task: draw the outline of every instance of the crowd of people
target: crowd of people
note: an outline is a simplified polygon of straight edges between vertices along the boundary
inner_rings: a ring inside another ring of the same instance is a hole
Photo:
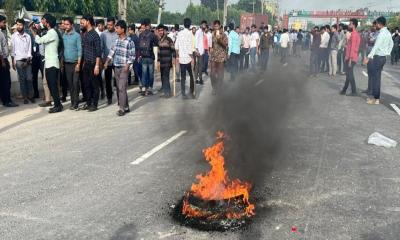
[[[247,27],[243,29],[230,25],[224,28],[217,19],[210,25],[204,20],[197,29],[188,17],[183,20],[183,28],[176,24],[171,30],[161,24],[153,29],[149,19],[144,19],[138,29],[135,24],[129,25],[124,21],[112,17],[95,22],[92,16],[86,15],[81,18],[79,30],[75,26],[73,17],[63,18],[59,24],[54,16],[45,13],[40,21],[36,20],[28,24],[22,19],[16,19],[10,49],[6,29],[6,18],[0,15],[0,92],[3,105],[7,107],[18,107],[11,99],[10,89],[11,83],[10,68],[17,72],[23,104],[34,103],[39,97],[38,76],[40,71],[43,81],[43,101],[39,107],[49,107],[49,113],[61,112],[69,94],[70,98],[70,110],[86,110],[92,112],[98,110],[99,100],[107,98],[107,104],[112,105],[115,87],[118,103],[117,116],[123,116],[130,111],[127,93],[128,86],[136,82],[139,86],[139,93],[144,96],[155,95],[154,84],[156,70],[160,73],[161,81],[160,98],[170,98],[173,94],[170,83],[171,69],[176,82],[180,82],[182,99],[196,98],[195,86],[204,84],[203,75],[209,75],[214,95],[222,90],[225,71],[230,72],[232,81],[240,73],[256,68],[267,71],[271,49],[275,57],[279,56],[283,66],[287,66],[289,56],[301,59],[303,50],[310,50],[310,75],[314,77],[321,73],[327,73],[333,77],[338,73],[346,75],[346,81],[341,94],[346,94],[347,88],[351,85],[351,95],[357,95],[353,69],[359,60],[361,53],[362,63],[368,66],[369,84],[366,93],[372,96],[366,101],[370,104],[379,104],[381,74],[387,56],[391,56],[392,65],[398,63],[400,52],[400,37],[398,28],[391,34],[386,27],[386,18],[378,17],[369,31],[357,31],[358,21],[352,18],[348,26],[343,24],[314,27],[311,32],[275,28],[271,29],[266,25]],[[186,89],[186,77],[188,73],[190,82],[188,95]],[[11,56],[11,62],[7,59]]]

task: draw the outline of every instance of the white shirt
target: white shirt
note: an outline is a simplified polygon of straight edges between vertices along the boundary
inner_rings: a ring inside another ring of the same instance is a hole
[[[250,37],[250,48],[255,48],[259,45],[257,45],[257,40],[261,39],[260,38],[259,33],[257,32],[253,32]]]
[[[203,55],[204,53],[204,33],[202,29],[200,27],[196,32],[195,36],[196,42],[195,48],[198,50],[200,55]]]
[[[11,56],[14,57],[15,61],[17,61],[25,59],[32,58],[32,43],[30,35],[26,33],[20,34],[18,31],[13,34],[12,33],[11,41],[12,47]]]
[[[281,43],[281,47],[283,48],[287,48],[288,46],[288,44],[290,40],[289,33],[286,32],[286,33],[281,34],[280,43]]]
[[[175,44],[177,33],[176,31],[174,32],[171,31],[168,35],[169,39],[170,37],[171,39]]]
[[[98,34],[100,36],[100,38],[103,32],[101,32],[97,27],[95,30]]]
[[[321,36],[321,41],[320,48],[327,48],[329,43],[330,37],[330,36],[328,32],[324,32]]]
[[[206,33],[208,43],[208,47],[211,48],[212,48],[212,34],[213,33],[210,32]]]
[[[176,42],[175,43],[175,48],[178,52],[179,56],[179,63],[182,64],[187,64],[191,63],[192,59],[193,49],[193,36],[192,31],[186,28],[184,29],[178,33]]]

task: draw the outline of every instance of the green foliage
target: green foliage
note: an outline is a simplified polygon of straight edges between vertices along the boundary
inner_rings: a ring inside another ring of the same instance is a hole
[[[16,16],[16,12],[21,6],[21,1],[19,0],[4,0],[3,5],[7,19],[8,25],[10,26],[14,25],[14,21]]]
[[[141,1],[134,0],[130,0],[128,3],[128,14],[127,18],[128,22],[141,22],[142,19],[147,18],[151,19],[152,24],[157,22],[158,12],[158,6],[156,2],[152,0],[139,0]]]
[[[261,13],[261,0],[239,0],[238,3],[233,5],[236,8],[242,10],[246,12],[251,13],[253,12],[253,2],[255,3],[254,6],[254,12],[257,13]]]
[[[387,27],[390,29],[395,29],[396,27],[400,27],[400,15],[397,15],[397,16],[390,18],[388,21]]]
[[[212,11],[216,11],[217,9],[217,1],[218,1],[218,6],[219,10],[222,10],[223,8],[224,0],[206,0],[201,0],[201,5],[212,10]]]

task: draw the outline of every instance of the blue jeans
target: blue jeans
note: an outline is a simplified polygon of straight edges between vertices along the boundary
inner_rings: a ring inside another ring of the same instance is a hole
[[[150,58],[143,58],[142,61],[142,84],[146,89],[151,88],[153,88],[154,80],[154,60]]]
[[[256,65],[256,62],[257,48],[250,48],[250,58],[251,66],[253,69]]]
[[[139,86],[141,87],[143,86],[142,77],[142,64],[140,62],[136,61],[135,60],[133,67],[135,75],[135,77],[138,81],[139,82]]]

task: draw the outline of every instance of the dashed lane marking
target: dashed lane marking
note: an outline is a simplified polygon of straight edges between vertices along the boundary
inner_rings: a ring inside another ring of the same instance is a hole
[[[132,165],[137,165],[141,163],[156,153],[164,148],[170,144],[175,141],[182,136],[188,132],[185,130],[183,130],[181,131],[164,142],[157,146],[152,149],[140,157],[135,160],[136,161],[131,162]]]

